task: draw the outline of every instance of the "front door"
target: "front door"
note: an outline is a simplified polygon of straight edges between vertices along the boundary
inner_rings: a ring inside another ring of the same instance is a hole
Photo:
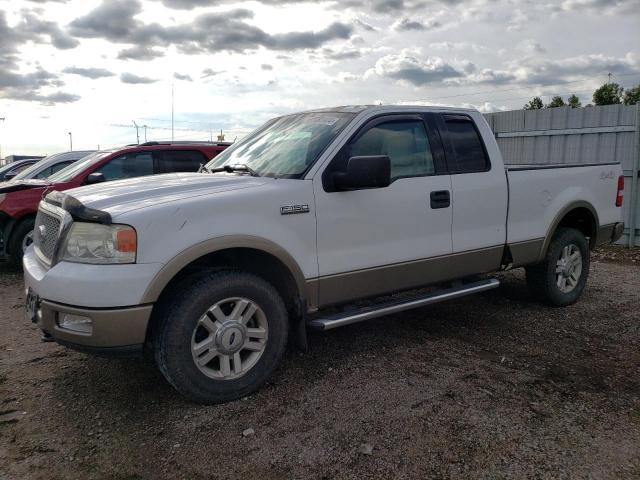
[[[316,198],[319,305],[323,306],[415,286],[425,283],[421,270],[425,259],[450,254],[452,250],[452,209],[450,204],[451,180],[446,170],[442,147],[429,118],[421,115],[388,115],[373,119],[359,130],[326,167],[324,173],[314,178],[314,190]],[[388,155],[391,162],[391,183],[388,187],[351,191],[333,191],[327,187],[329,175],[334,171],[342,169],[351,156]]]

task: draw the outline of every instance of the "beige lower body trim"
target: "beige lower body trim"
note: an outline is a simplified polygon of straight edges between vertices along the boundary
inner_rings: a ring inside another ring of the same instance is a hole
[[[318,291],[318,307],[322,308],[359,299],[420,287],[477,274],[498,270],[501,265],[502,256],[504,247],[502,245],[493,247],[414,261],[326,276],[307,281],[307,292]],[[313,298],[310,292],[307,298]],[[310,304],[311,309],[316,306]]]
[[[545,240],[544,238],[537,239],[509,244],[509,248],[512,256],[512,267],[518,267],[538,262],[543,254],[542,250]]]
[[[43,300],[40,306],[42,314],[41,318],[38,322],[38,326],[50,334],[56,339],[61,341],[88,347],[119,347],[143,344],[145,340],[147,326],[153,306],[149,305],[126,308],[97,310],[63,305]],[[58,324],[59,316],[66,313],[92,318],[92,334],[84,334],[60,328]]]

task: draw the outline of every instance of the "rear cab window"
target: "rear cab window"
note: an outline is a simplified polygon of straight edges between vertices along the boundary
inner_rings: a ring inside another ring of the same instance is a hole
[[[442,118],[444,125],[446,134],[449,138],[447,151],[449,167],[452,173],[465,173],[484,172],[489,171],[491,167],[488,155],[485,146],[472,118],[466,115],[452,114],[443,114]]]

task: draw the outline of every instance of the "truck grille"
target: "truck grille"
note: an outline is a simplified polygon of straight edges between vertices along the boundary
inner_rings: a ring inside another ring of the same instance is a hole
[[[34,246],[39,256],[49,264],[52,262],[55,252],[61,229],[62,219],[39,208],[36,218],[34,230]]]

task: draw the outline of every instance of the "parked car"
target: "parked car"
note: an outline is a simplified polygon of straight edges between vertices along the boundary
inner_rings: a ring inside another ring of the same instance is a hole
[[[4,241],[0,242],[0,258],[8,260],[17,266],[21,265],[22,253],[33,240],[33,227],[39,203],[43,196],[52,191],[61,191],[85,185],[127,178],[173,172],[196,172],[201,165],[208,162],[230,144],[222,142],[214,143],[173,142],[149,142],[144,144],[118,149],[95,152],[57,172],[46,179],[25,179],[0,185],[0,236]]]
[[[529,287],[540,300],[555,307],[573,304],[583,292],[588,277],[590,248],[620,238],[623,183],[620,164],[505,167],[491,129],[479,112],[462,108],[388,107],[345,107],[284,116],[267,123],[206,165],[209,174],[188,173],[122,181],[48,194],[40,205],[33,244],[24,257],[28,317],[63,345],[83,350],[113,354],[152,352],[161,372],[176,389],[192,400],[207,403],[233,400],[255,391],[277,367],[290,335],[304,349],[307,328],[325,330],[498,287],[500,281],[486,274],[515,267],[525,267]]]
[[[96,151],[94,150],[86,150],[84,151],[72,151],[59,153],[48,156],[27,168],[21,171],[8,180],[17,181],[31,179],[45,179],[57,172],[77,161]]]
[[[21,160],[15,161],[1,167],[0,168],[0,182],[4,182],[10,180],[24,170],[37,163],[41,159],[27,159],[25,160]]]

